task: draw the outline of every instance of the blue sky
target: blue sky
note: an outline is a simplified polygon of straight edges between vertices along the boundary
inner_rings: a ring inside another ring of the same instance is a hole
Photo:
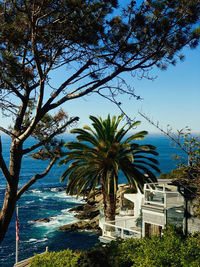
[[[192,131],[196,133],[200,133],[200,46],[194,50],[187,48],[184,49],[185,58],[184,62],[178,62],[176,66],[169,66],[167,70],[163,71],[156,68],[151,71],[152,76],[158,76],[154,81],[144,79],[140,80],[131,77],[127,74],[125,76],[127,83],[134,87],[136,95],[140,95],[143,100],[130,99],[125,96],[120,96],[119,101],[122,102],[122,107],[124,110],[132,119],[141,120],[142,123],[137,130],[147,130],[151,133],[160,133],[158,129],[151,125],[137,113],[141,111],[155,121],[159,121],[160,124],[165,130],[168,124],[175,130],[180,129],[187,125],[191,127]],[[77,128],[86,124],[90,124],[89,115],[101,116],[101,117],[105,118],[109,112],[112,115],[121,115],[120,109],[107,100],[97,95],[91,95],[83,98],[74,100],[63,105],[63,109],[71,116],[79,116],[80,118]],[[64,75],[64,71],[59,71],[55,77],[55,83],[59,83],[62,79]],[[8,118],[1,118],[0,122],[2,126],[6,127],[10,122]]]
[[[155,121],[159,121],[160,124],[165,130],[168,124],[175,130],[180,129],[187,125],[191,127],[193,132],[200,132],[200,47],[196,48],[198,49],[192,50],[187,47],[184,51],[185,58],[184,62],[178,62],[176,66],[169,66],[166,71],[162,71],[155,68],[152,72],[152,75],[157,77],[154,81],[146,80],[138,80],[127,75],[125,76],[128,83],[134,86],[136,95],[140,95],[144,100],[137,100],[133,98],[130,100],[126,96],[121,97],[122,107],[129,116],[133,119],[141,120],[142,123],[138,130],[144,129],[149,131],[151,133],[160,133],[157,129],[142,118],[138,113],[139,110],[146,114]],[[120,110],[115,105],[104,99],[95,95],[75,100],[64,105],[64,109],[71,115],[78,115],[80,119],[78,127],[91,122],[88,120],[89,115],[94,115],[104,117],[109,113],[113,115],[120,115]]]

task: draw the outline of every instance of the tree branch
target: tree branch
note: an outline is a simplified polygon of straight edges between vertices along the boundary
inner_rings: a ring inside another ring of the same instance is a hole
[[[5,178],[10,185],[11,181],[11,177],[7,167],[3,158],[2,153],[2,148],[1,135],[0,138],[0,167]]]
[[[40,142],[26,149],[25,149],[22,151],[23,155],[29,153],[34,150],[45,144],[58,134],[59,134],[59,132],[63,130],[66,127],[72,123],[79,120],[79,117],[75,117],[73,118],[69,121],[64,124],[61,128],[57,129],[57,131],[56,131],[47,138],[44,140],[43,140]]]
[[[85,90],[79,93],[77,93],[73,95],[71,93],[65,96],[55,103],[50,105],[48,109],[48,111],[55,108],[59,106],[65,102],[69,100],[81,97],[90,93],[91,92],[92,92],[97,88],[109,81],[116,77],[119,73],[123,72],[124,68],[122,65],[120,68],[115,71],[110,75],[107,76],[101,80],[97,80],[99,81],[95,84],[91,86]]]
[[[170,131],[166,130],[168,131],[162,130],[164,129],[160,127],[159,124],[160,123],[155,123],[143,113],[139,111],[138,112],[139,114],[151,124],[157,128],[158,129],[171,140],[177,145],[178,145],[180,149],[184,151],[188,156],[189,153],[188,152],[181,143],[180,141],[173,137],[170,133]]]
[[[38,180],[44,178],[48,173],[52,167],[55,162],[56,162],[56,158],[53,158],[47,167],[45,171],[41,174],[37,174],[32,177],[24,186],[20,188],[17,194],[17,200],[21,197],[23,193],[27,191],[30,187],[32,185]]]
[[[43,109],[46,109],[51,110],[48,108],[49,106],[52,102],[63,90],[69,83],[77,77],[85,70],[91,65],[93,64],[92,61],[89,60],[87,63],[74,74],[61,85],[56,92],[55,91],[43,107]]]
[[[17,96],[18,97],[23,101],[24,100],[24,96],[11,84],[8,80],[4,78],[3,81],[10,87],[11,91],[13,91]]]
[[[4,128],[0,126],[0,131],[2,131],[3,132],[11,137],[13,137],[17,138],[17,136],[12,133]]]

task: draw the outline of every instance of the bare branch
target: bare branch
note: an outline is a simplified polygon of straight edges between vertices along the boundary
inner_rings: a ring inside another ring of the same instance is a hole
[[[11,132],[0,126],[0,131],[2,131],[3,132],[11,137],[13,137],[17,138],[17,136],[16,136]]]
[[[57,131],[56,131],[47,138],[36,144],[30,147],[25,149],[22,151],[23,155],[29,153],[34,150],[47,143],[53,138],[57,135],[65,128],[74,122],[79,120],[79,118],[77,117],[75,117],[71,119],[62,126],[61,128],[57,129]]]
[[[74,74],[61,85],[55,93],[54,91],[54,93],[49,99],[43,107],[43,109],[47,109],[48,111],[53,108],[50,108],[49,110],[49,106],[52,102],[65,88],[69,83],[81,74],[85,70],[91,65],[93,64],[92,61],[88,60],[88,62]]]
[[[17,200],[21,197],[23,193],[27,191],[30,187],[32,185],[38,180],[44,178],[48,173],[52,167],[55,162],[56,162],[56,158],[53,158],[47,167],[45,171],[41,174],[37,174],[32,177],[25,185],[20,188],[17,194]]]
[[[24,97],[12,84],[12,83],[8,81],[8,80],[4,78],[3,81],[9,86],[10,90],[16,94],[18,98],[19,97],[23,102]]]
[[[156,123],[152,121],[154,120],[152,120],[146,115],[140,111],[138,111],[139,114],[151,124],[157,128],[158,129],[172,141],[177,145],[178,145],[178,147],[188,155],[189,154],[188,152],[181,143],[180,140],[180,138],[177,138],[173,137],[169,130],[165,131],[162,127],[160,127],[158,122]]]

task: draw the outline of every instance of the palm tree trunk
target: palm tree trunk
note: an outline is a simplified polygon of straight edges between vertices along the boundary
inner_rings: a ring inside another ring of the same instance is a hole
[[[102,192],[103,196],[104,212],[105,220],[108,221],[113,221],[115,220],[116,202],[116,194],[115,194],[113,189],[110,190],[109,194],[108,194],[106,189],[105,180],[102,174],[101,176]]]
[[[114,221],[115,219],[116,203],[116,196],[112,193],[108,194],[110,195],[106,195],[106,202],[107,204],[104,210],[105,220],[108,221]]]

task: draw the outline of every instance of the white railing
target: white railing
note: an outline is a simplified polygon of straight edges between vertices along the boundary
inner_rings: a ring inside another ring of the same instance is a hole
[[[174,186],[170,186],[166,184],[160,184],[150,183],[144,185],[144,205],[146,204],[150,204],[159,206],[167,208],[175,205],[179,205],[178,206],[183,204],[183,198],[179,192],[178,192],[176,187]]]
[[[125,228],[131,229],[129,228],[134,227],[135,227],[136,223],[136,220],[137,218],[133,216],[125,216],[127,217],[123,216],[125,217],[119,218],[119,217],[114,220],[116,221],[108,221],[106,222],[117,226],[119,226]]]
[[[132,238],[140,238],[141,236],[141,230],[139,228],[135,229],[126,228],[115,225],[108,223],[104,223],[103,225],[103,229],[102,236],[112,238],[110,239],[122,238],[122,239],[134,237]]]
[[[105,236],[106,236],[112,239],[121,238],[128,238],[132,237],[137,238],[141,237],[141,229],[138,227],[136,227],[136,218],[130,217],[126,217],[128,218],[119,218],[114,221],[108,221],[104,223],[103,224],[102,235]]]

